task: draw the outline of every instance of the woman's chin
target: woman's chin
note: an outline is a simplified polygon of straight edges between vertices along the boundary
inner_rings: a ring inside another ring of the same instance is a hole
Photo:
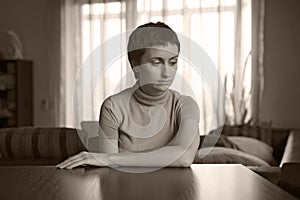
[[[167,85],[160,84],[159,85],[155,85],[154,87],[156,91],[157,89],[157,92],[163,92],[169,89],[170,85],[165,84]]]
[[[168,90],[170,86],[169,84],[153,84],[149,85],[149,83],[147,86],[141,87],[143,88],[142,90],[146,93],[150,95],[156,96],[154,95],[159,95]]]

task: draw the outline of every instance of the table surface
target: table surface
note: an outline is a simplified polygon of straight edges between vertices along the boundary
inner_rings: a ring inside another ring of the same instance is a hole
[[[79,168],[71,170],[63,170],[57,169],[53,166],[0,166],[0,199],[10,200],[13,199],[24,199],[36,200],[34,199],[51,200],[59,199],[66,200],[75,200],[106,199],[111,200],[128,199],[132,200],[137,199],[162,199],[166,200],[171,199],[187,199],[191,200],[196,199],[217,199],[244,200],[249,199],[254,200],[282,199],[287,200],[292,199],[296,199],[288,193],[264,179],[242,165],[193,165],[189,168],[166,168],[156,171],[145,173],[128,173],[109,168]]]

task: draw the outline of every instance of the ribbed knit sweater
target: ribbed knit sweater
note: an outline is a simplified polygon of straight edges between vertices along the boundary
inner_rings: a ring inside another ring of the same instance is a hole
[[[118,140],[118,146],[121,152],[123,150],[134,152],[140,152],[157,149],[167,145],[175,137],[180,125],[181,121],[185,119],[192,118],[199,121],[199,110],[196,102],[191,97],[182,95],[174,90],[168,90],[157,96],[151,96],[144,93],[136,84],[132,87],[124,90],[107,98],[103,103],[101,107],[99,123],[100,123],[100,127],[104,134],[108,139],[114,139]]]

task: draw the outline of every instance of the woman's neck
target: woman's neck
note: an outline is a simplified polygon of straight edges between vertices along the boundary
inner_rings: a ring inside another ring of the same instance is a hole
[[[168,100],[170,92],[169,90],[163,91],[162,91],[159,93],[152,93],[152,91],[150,95],[147,91],[144,91],[145,88],[143,87],[136,87],[133,95],[139,102],[145,105],[158,105],[163,103]]]

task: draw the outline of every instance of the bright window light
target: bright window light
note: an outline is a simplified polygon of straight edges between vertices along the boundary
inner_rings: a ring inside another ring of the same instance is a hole
[[[225,87],[229,93],[232,92],[234,85],[234,75],[235,69],[240,63],[237,64],[237,56],[235,50],[238,44],[235,43],[237,8],[236,10],[237,0],[136,0],[135,20],[135,25],[140,25],[151,21],[153,22],[162,21],[169,25],[172,29],[179,33],[189,37],[207,52],[210,57],[219,71],[222,82],[227,74],[227,83]],[[118,34],[126,31],[127,22],[125,18],[129,15],[125,11],[128,1],[118,1],[115,2],[83,4],[81,8],[81,56],[82,62],[87,59],[88,55],[106,40]],[[244,81],[245,95],[250,93],[251,89],[251,26],[251,0],[242,0],[241,5],[243,10],[241,18],[242,21],[241,34],[243,44],[241,48],[240,60],[245,60],[245,74]],[[201,117],[209,120],[213,118],[209,111],[211,105],[208,89],[203,85],[199,88],[199,80],[204,78],[197,76],[197,72],[193,71],[193,68],[187,69],[188,63],[180,59],[178,60],[178,73],[183,77],[188,70],[190,74],[189,81],[192,88],[197,94],[201,93],[202,97],[197,96],[196,99],[200,106],[205,106],[208,108],[207,113],[201,112]],[[119,77],[124,75],[129,69],[126,55],[122,55],[122,58],[114,62],[105,81],[111,84],[118,82]],[[120,51],[125,48],[127,43],[126,38],[121,41],[120,47],[116,47],[115,51]],[[192,56],[197,56],[197,52],[192,52],[194,49],[188,49]],[[202,131],[206,128],[201,125]],[[109,54],[110,49],[106,50]]]

